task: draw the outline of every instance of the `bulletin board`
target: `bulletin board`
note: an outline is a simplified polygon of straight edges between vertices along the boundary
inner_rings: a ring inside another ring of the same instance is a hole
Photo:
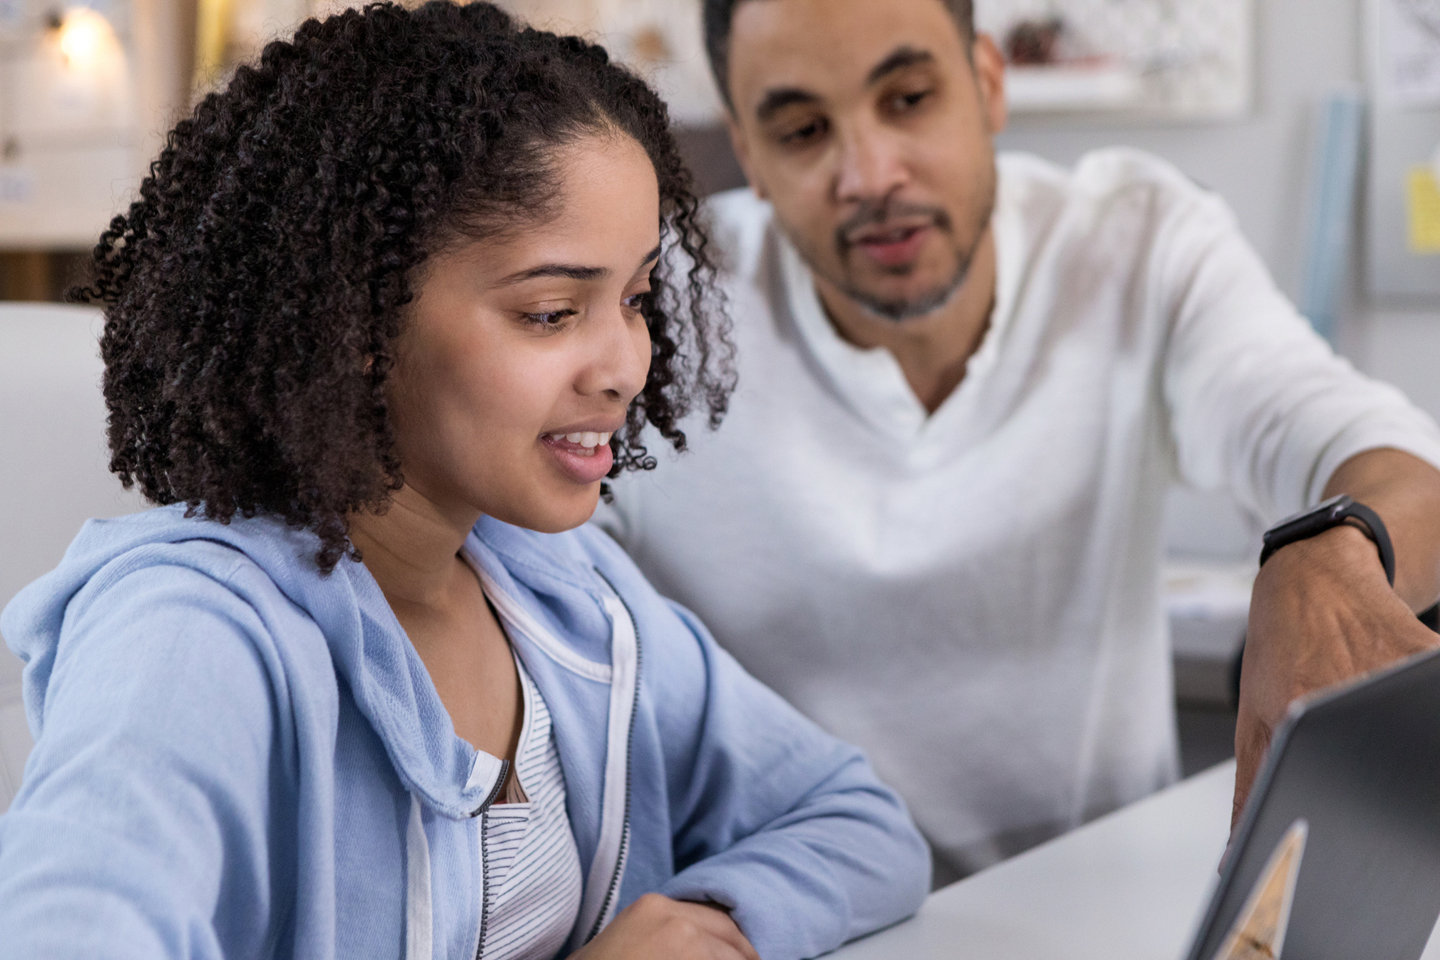
[[[1366,0],[1366,25],[1369,80],[1372,92],[1365,218],[1367,292],[1378,299],[1440,300],[1440,0]]]
[[[712,81],[704,49],[700,0],[496,0],[499,4],[536,25],[561,32],[584,34],[604,43],[611,53],[646,78],[666,101],[672,116],[680,125],[696,127],[720,121],[721,103]]]
[[[1012,113],[1118,111],[1161,120],[1218,120],[1242,117],[1250,110],[1253,98],[1254,52],[1254,0],[975,0],[976,26],[996,39],[1009,55],[1017,27],[1026,24],[1043,29],[1046,24],[1061,25],[1050,62],[1039,64],[1013,63],[1007,80]]]
[[[1021,22],[1063,22],[1058,61],[1042,68],[1012,64],[1007,79],[1007,95],[1013,113],[1117,111],[1141,118],[1209,120],[1242,117],[1251,107],[1253,82],[1253,0],[975,0],[976,25],[1002,42]],[[697,126],[718,121],[721,109],[703,51],[699,0],[498,0],[504,6],[531,21],[547,27],[593,35],[654,83],[681,124]]]

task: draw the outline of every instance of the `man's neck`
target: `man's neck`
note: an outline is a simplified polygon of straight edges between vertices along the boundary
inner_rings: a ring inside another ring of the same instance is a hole
[[[977,243],[965,280],[945,304],[930,314],[897,322],[879,317],[819,277],[815,279],[817,292],[830,320],[841,337],[856,346],[866,349],[884,347],[896,358],[912,390],[930,414],[939,408],[964,378],[969,360],[978,348],[989,323],[996,290],[996,256],[993,231],[988,228]]]

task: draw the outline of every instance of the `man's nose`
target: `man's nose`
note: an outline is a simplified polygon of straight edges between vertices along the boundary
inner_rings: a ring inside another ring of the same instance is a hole
[[[839,139],[835,187],[836,199],[841,202],[874,201],[888,196],[909,178],[901,146],[894,135],[888,131],[869,125],[861,125],[845,132]]]

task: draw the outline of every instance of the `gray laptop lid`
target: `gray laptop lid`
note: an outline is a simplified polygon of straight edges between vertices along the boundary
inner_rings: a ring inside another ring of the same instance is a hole
[[[1418,960],[1440,915],[1440,651],[1424,654],[1355,683],[1300,701],[1279,730],[1246,808],[1231,854],[1188,956],[1190,960],[1213,960],[1248,908],[1252,894],[1286,838],[1300,837],[1303,848],[1283,931],[1282,960]]]

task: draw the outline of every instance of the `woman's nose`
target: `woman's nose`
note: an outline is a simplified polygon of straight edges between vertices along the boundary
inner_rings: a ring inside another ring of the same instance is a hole
[[[642,315],[628,315],[622,308],[609,311],[595,323],[595,353],[592,362],[587,364],[577,385],[577,390],[584,395],[607,394],[627,404],[643,390],[648,376],[651,354],[649,331]]]

